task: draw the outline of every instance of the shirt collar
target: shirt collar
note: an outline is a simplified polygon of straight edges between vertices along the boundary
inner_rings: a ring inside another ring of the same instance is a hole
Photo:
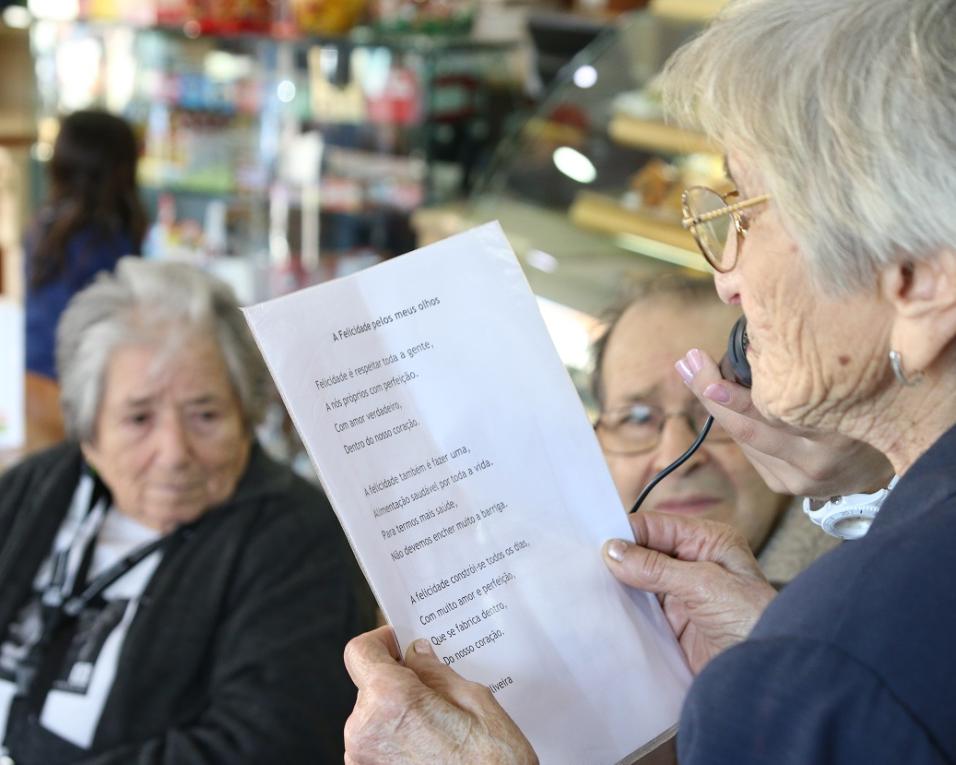
[[[911,521],[930,511],[956,494],[956,426],[953,426],[940,437],[906,472],[884,502],[870,531],[889,527],[898,523]]]

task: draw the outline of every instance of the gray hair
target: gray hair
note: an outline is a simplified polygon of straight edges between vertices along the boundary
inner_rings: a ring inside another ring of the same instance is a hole
[[[95,424],[102,396],[107,366],[114,351],[121,346],[143,342],[155,342],[158,337],[174,343],[182,331],[208,331],[216,340],[241,407],[245,423],[250,430],[261,421],[271,394],[271,379],[230,287],[220,280],[184,263],[150,262],[134,256],[120,259],[115,274],[104,273],[72,299],[62,316],[57,329],[56,359],[61,385],[61,401],[68,435],[82,441],[92,441],[95,436]]]
[[[698,126],[726,150],[742,152],[754,165],[778,209],[781,221],[806,257],[816,284],[834,294],[872,285],[880,268],[900,261],[924,259],[956,243],[956,138],[956,0],[735,0],[710,27],[672,57],[661,78],[668,113],[685,124]]]

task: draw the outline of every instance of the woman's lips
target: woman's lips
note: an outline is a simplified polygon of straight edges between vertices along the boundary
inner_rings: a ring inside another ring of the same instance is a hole
[[[721,498],[706,495],[696,495],[692,496],[673,498],[658,502],[653,508],[658,511],[679,514],[697,515],[706,513],[714,506],[721,503]]]
[[[185,495],[195,494],[201,491],[204,486],[200,483],[194,483],[181,486],[165,484],[154,485],[152,488],[155,492],[162,494]]]

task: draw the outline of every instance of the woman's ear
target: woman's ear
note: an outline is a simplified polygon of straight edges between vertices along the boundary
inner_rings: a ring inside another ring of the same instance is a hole
[[[880,274],[880,286],[883,297],[895,311],[891,332],[891,349],[901,353],[906,372],[915,374],[930,369],[956,336],[956,249],[945,249],[924,260],[905,262],[886,267]]]

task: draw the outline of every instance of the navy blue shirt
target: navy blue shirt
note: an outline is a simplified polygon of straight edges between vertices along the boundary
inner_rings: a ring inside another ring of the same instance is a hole
[[[839,546],[800,575],[775,599],[746,641],[714,659],[695,681],[684,707],[677,744],[680,765],[722,764],[825,765],[830,763],[891,764],[956,763],[956,430],[951,429],[909,469],[887,499],[865,538]]]
[[[88,229],[78,232],[69,240],[63,270],[54,280],[36,288],[31,286],[33,246],[27,241],[26,275],[27,291],[25,304],[26,314],[26,369],[56,380],[54,352],[56,328],[61,315],[72,296],[90,284],[100,271],[113,271],[119,258],[134,253],[132,240],[125,234],[104,234]]]

